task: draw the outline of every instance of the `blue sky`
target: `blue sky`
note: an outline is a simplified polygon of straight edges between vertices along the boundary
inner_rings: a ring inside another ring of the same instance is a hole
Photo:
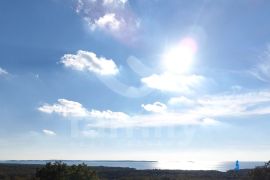
[[[268,136],[270,125],[270,25],[268,21],[270,14],[268,1],[260,0],[240,0],[236,2],[229,0],[200,0],[196,1],[172,0],[168,1],[158,0],[149,1],[141,0],[73,0],[67,1],[57,0],[39,1],[31,0],[21,1],[9,0],[0,2],[0,47],[1,51],[0,68],[0,159],[41,159],[154,160],[268,160],[270,147]]]

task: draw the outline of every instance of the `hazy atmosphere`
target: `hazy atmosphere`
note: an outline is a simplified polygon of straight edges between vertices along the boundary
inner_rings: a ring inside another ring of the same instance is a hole
[[[269,139],[270,123],[270,1],[262,0],[199,0],[195,1],[173,0],[34,0],[0,0],[0,7],[0,136],[0,160],[30,160],[55,159],[78,160],[145,160],[244,161],[267,161],[270,156],[270,143]]]

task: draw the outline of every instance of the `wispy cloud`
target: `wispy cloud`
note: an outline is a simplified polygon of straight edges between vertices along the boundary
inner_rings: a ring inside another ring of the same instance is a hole
[[[139,127],[153,127],[166,126],[189,125],[217,125],[221,124],[217,119],[221,118],[236,117],[243,117],[255,115],[266,115],[270,114],[270,90],[262,90],[258,91],[252,91],[248,92],[234,91],[230,93],[213,95],[209,95],[197,98],[190,99],[183,96],[171,98],[168,102],[169,107],[163,103],[157,102],[150,104],[143,104],[142,107],[147,111],[156,113],[138,114],[129,115],[123,112],[116,112],[109,110],[102,111],[94,109],[88,110],[80,103],[64,99],[59,99],[57,103],[51,105],[45,104],[38,108],[41,112],[50,114],[55,113],[67,118],[72,118],[83,119],[89,122],[88,127],[92,129],[95,128],[116,128]],[[184,108],[173,108],[178,106],[187,106]]]
[[[188,125],[201,126],[209,126],[221,124],[218,121],[212,118],[204,117],[199,116],[195,114],[186,113],[186,112],[181,113],[167,112],[163,112],[165,113],[157,114],[158,113],[150,114],[144,114],[136,115],[132,116],[124,121],[98,121],[94,123],[89,123],[88,126],[90,128],[124,128],[145,127],[153,127],[172,126],[184,126]]]
[[[185,125],[214,125],[213,121],[205,121],[204,119],[209,117],[203,116],[186,112],[165,112],[157,114],[156,113],[146,114],[139,114],[130,116],[123,112],[114,112],[110,110],[103,111],[92,109],[93,110],[88,110],[80,104],[80,103],[63,99],[59,99],[57,103],[50,105],[46,104],[38,108],[42,112],[50,114],[55,113],[67,118],[73,118],[89,120],[90,122],[88,127],[93,128],[114,128],[137,127],[155,127],[162,126]],[[165,109],[162,104],[162,108],[157,107],[161,105],[159,103],[155,103],[151,105],[144,105],[144,107],[147,107],[149,111],[157,111],[157,109],[160,111]]]
[[[116,75],[119,71],[116,64],[115,63],[112,59],[107,59],[104,57],[97,57],[96,53],[85,51],[80,50],[75,54],[65,54],[61,59],[61,63],[63,63],[66,67],[71,68],[75,70],[82,71],[87,71],[95,73],[99,75]]]
[[[132,38],[140,25],[139,20],[132,12],[129,6],[128,0],[76,0],[76,11],[86,22],[89,26],[92,31],[101,30],[121,39]]]
[[[204,118],[200,121],[202,121],[202,125],[218,125],[222,123],[212,118]]]
[[[206,96],[196,99],[191,99],[185,98],[187,99],[183,100],[192,103],[192,107],[187,110],[187,113],[195,114],[199,116],[212,117],[227,117],[236,116],[236,117],[252,115],[263,115],[270,114],[270,92],[267,90],[263,90],[259,91],[254,91],[243,93],[237,92],[239,93],[226,94],[214,95],[210,95]],[[170,105],[177,105],[183,103],[183,101],[178,101],[177,102],[177,98],[173,98],[168,101],[170,102],[174,102]],[[181,100],[184,99],[180,97]]]
[[[53,131],[45,129],[42,130],[42,131],[45,135],[50,136],[56,136],[56,133]]]
[[[150,88],[168,92],[188,93],[192,92],[194,88],[198,87],[205,79],[203,76],[197,75],[174,74],[165,72],[166,73],[160,74],[154,74],[150,76],[142,78],[141,81],[143,83]]]
[[[147,111],[157,113],[161,113],[166,111],[167,107],[166,105],[160,102],[155,102],[152,104],[142,104],[141,107],[145,109]]]
[[[8,73],[6,70],[0,67],[0,75],[7,75]]]
[[[268,45],[267,49],[264,51],[259,60],[259,63],[252,69],[248,72],[258,79],[265,82],[270,82],[270,45]]]

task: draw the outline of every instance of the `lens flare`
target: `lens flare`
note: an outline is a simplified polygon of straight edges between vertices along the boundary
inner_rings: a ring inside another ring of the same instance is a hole
[[[197,44],[195,40],[192,38],[188,37],[183,39],[179,43],[166,51],[163,56],[163,65],[168,72],[173,73],[187,73],[190,69],[194,60],[196,52],[197,52]]]

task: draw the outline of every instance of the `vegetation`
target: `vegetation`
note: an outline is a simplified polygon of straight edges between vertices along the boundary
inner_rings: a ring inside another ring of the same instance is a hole
[[[269,162],[265,163],[265,165],[261,167],[257,167],[253,170],[250,173],[250,177],[251,175],[252,180],[269,180],[270,178],[270,160]]]
[[[138,170],[130,168],[108,167],[88,167],[84,164],[76,166],[68,166],[58,162],[57,163],[42,165],[8,164],[0,164],[0,180],[41,180],[68,179],[66,180],[73,179],[94,179],[109,180],[113,179],[122,180],[184,180],[220,180],[235,179],[232,174],[233,173],[214,171],[196,171],[174,170]],[[241,170],[239,177],[247,177],[248,173]],[[90,172],[89,176],[87,177],[84,172]],[[91,177],[91,172],[96,172],[98,179],[94,173]]]
[[[41,180],[97,180],[98,178],[95,172],[96,171],[91,170],[86,164],[83,164],[68,166],[64,163],[60,162],[57,162],[53,163],[48,163],[43,167],[42,168],[37,170],[36,175],[37,178]]]
[[[36,165],[18,164],[0,164],[0,180],[29,180],[34,179],[36,171],[37,168],[41,168],[43,166],[41,165]]]
[[[213,171],[196,171],[174,170],[138,170],[130,168],[106,167],[91,167],[91,168],[84,164],[76,165],[69,166],[64,163],[60,162],[53,163],[48,163],[45,165],[7,164],[0,164],[0,180],[58,180],[94,180],[98,179],[107,180],[113,179],[122,180],[145,180],[143,179],[152,180],[218,180],[270,180],[270,162],[266,163],[263,167],[258,167],[252,170],[245,169],[237,171],[237,172],[233,170],[225,172]]]

